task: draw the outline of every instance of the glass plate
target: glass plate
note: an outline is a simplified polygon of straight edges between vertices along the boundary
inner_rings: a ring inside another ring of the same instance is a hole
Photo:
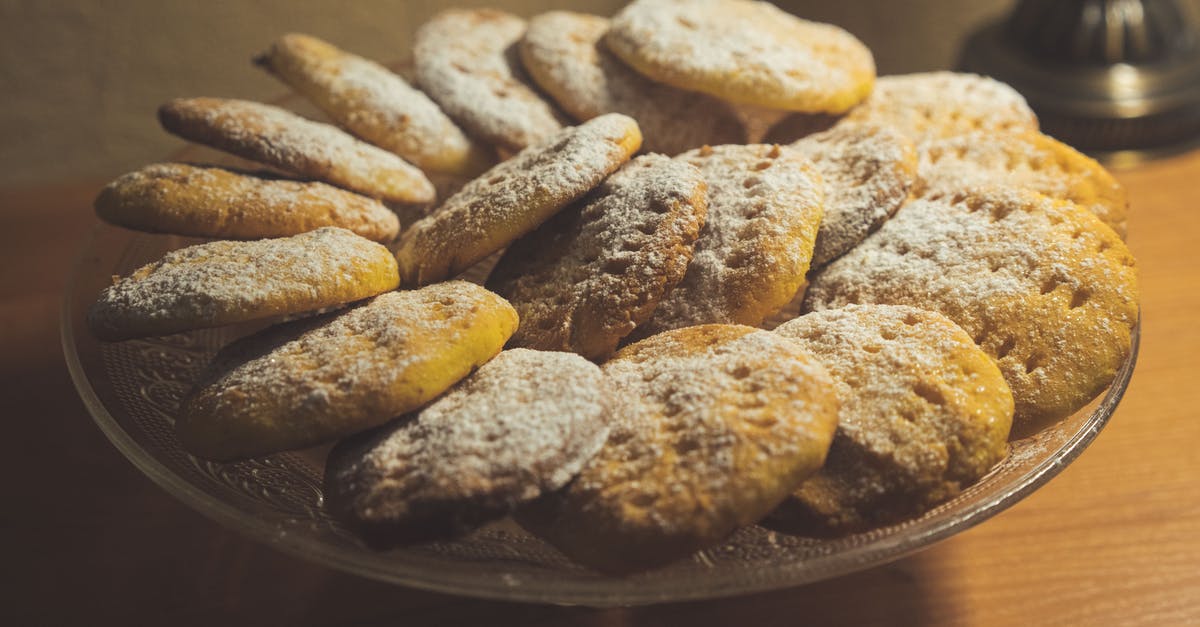
[[[256,328],[232,327],[122,343],[102,343],[92,339],[84,324],[86,309],[114,274],[122,275],[192,240],[170,236],[138,234],[100,224],[80,258],[66,294],[62,314],[62,338],[67,363],[79,393],[102,431],[133,464],[174,496],[221,523],[289,553],[359,575],[419,588],[485,598],[602,606],[640,604],[720,597],[794,586],[881,565],[964,530],[1009,507],[1052,478],[1084,450],[1110,418],[1128,384],[1137,355],[1139,335],[1135,327],[1132,352],[1107,393],[1070,418],[1039,433],[1012,442],[1010,455],[990,474],[952,500],[917,519],[838,539],[815,539],[785,535],[754,526],[740,530],[721,545],[655,571],[622,578],[602,576],[583,569],[509,521],[492,524],[463,539],[383,552],[369,550],[323,511],[321,484],[325,448],[276,455],[242,463],[220,464],[195,459],[181,450],[171,427],[178,402],[198,372],[221,345]]]

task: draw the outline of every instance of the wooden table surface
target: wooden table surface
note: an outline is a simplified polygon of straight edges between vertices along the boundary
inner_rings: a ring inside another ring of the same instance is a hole
[[[0,621],[6,624],[302,624],[306,625],[465,624],[513,625],[904,624],[952,625],[1200,624],[1200,401],[1200,192],[1200,151],[1118,173],[1134,199],[1129,241],[1139,261],[1143,317],[1141,356],[1130,388],[1113,420],[1081,458],[1032,496],[978,527],[890,565],[810,586],[724,600],[605,611],[470,600],[376,583],[285,556],[224,529],[170,497],[126,462],[93,424],[69,381],[58,339],[58,310],[72,256],[95,221],[89,206],[98,182],[0,191],[0,317],[0,385],[5,403],[7,501],[2,519],[6,577]]]

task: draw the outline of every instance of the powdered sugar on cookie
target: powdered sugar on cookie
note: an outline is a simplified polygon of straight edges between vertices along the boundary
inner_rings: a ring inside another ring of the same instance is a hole
[[[870,123],[889,128],[907,136],[919,145],[922,141],[977,131],[994,132],[1020,132],[1039,128],[1036,117],[1022,96],[1009,86],[990,78],[972,74],[948,72],[931,72],[879,77],[871,95],[859,106],[853,109],[839,124]]]
[[[650,78],[681,88],[708,93],[729,101],[791,111],[841,113],[859,102],[870,92],[875,70],[870,50],[850,34],[835,26],[802,20],[767,3],[745,0],[635,0],[614,17],[606,39],[610,49],[629,65]]]
[[[428,216],[416,222],[401,236],[396,253],[405,285],[428,284],[457,274],[535,228],[565,206],[587,193],[632,156],[641,144],[640,130],[632,119],[621,114],[606,114],[576,127],[563,129],[541,144],[532,146],[473,180]]]
[[[399,227],[397,215],[376,200],[322,183],[290,180],[263,174],[248,174],[217,168],[174,163],[153,164],[120,177],[104,188],[95,203],[98,215],[107,221],[134,229],[193,236],[241,239],[289,236],[325,226],[339,226],[372,240],[389,243],[396,237]]]
[[[821,266],[844,253],[877,228],[907,200],[910,188],[916,180],[916,153],[912,142],[903,136],[883,128],[869,125],[856,125],[837,128],[801,139],[790,146],[812,160],[825,185],[825,210],[813,253],[813,266]]]
[[[398,282],[395,262],[386,248],[341,228],[327,227],[291,237],[244,242],[218,241],[172,251],[156,262],[143,267],[106,289],[89,311],[89,324],[98,337],[113,339],[166,334],[274,316],[306,312],[365,298],[395,288]]]
[[[727,103],[700,93],[681,90],[649,80],[624,64],[604,46],[602,39],[609,26],[609,19],[580,13],[557,11],[540,15],[532,19],[519,49],[525,66],[538,84],[555,99],[563,109],[581,121],[612,112],[624,113],[637,120],[644,134],[644,150],[672,155],[703,145],[743,143],[747,136],[735,110]]]
[[[694,150],[676,157],[699,168],[709,185],[708,216],[695,247],[695,253],[684,278],[661,303],[649,321],[634,333],[639,339],[669,329],[703,323],[732,323],[756,325],[788,303],[799,289],[809,265],[823,210],[824,196],[822,179],[810,161],[791,148],[763,145],[727,146]]]
[[[336,127],[306,119],[278,107],[242,100],[207,98],[174,99],[159,108],[159,118],[165,129],[186,139],[207,144],[243,157],[389,201],[418,203],[433,201],[435,188],[422,172],[394,154],[356,139]]]
[[[317,38],[300,34],[289,34],[280,38],[256,62],[302,93],[340,124],[363,139],[397,154],[422,168],[450,174],[474,175],[489,165],[491,158],[487,149],[468,138],[428,96],[411,86],[402,78],[378,63],[343,51]]]
[[[1129,352],[1131,330],[1137,319],[1137,284],[1133,258],[1119,238],[1088,211],[1074,204],[1011,188],[994,188],[908,202],[893,218],[860,245],[813,276],[805,297],[805,309],[822,310],[857,303],[905,304],[936,310],[960,325],[998,363],[1015,397],[1017,425],[1022,427],[1067,416],[1081,407],[1108,384]]]
[[[339,446],[332,454],[327,474],[327,492],[331,507],[378,544],[454,536],[512,511],[515,507],[564,486],[601,447],[608,433],[608,418],[613,394],[598,367],[573,354],[516,349],[505,351],[415,415],[402,418],[396,425]]]
[[[984,185],[1003,185],[1036,191],[1054,198],[1068,200],[1087,208],[1123,238],[1126,230],[1128,199],[1124,187],[1100,164],[1067,145],[1035,131],[1026,132],[990,133],[979,132],[924,142],[920,148],[919,174],[920,184],[916,193],[922,195],[946,195]]]
[[[517,151],[543,140],[561,128],[564,119],[529,84],[517,58],[515,46],[525,32],[525,22],[517,16],[493,9],[451,9],[438,14],[417,31],[413,53],[416,77],[420,87],[444,109],[447,114],[478,138],[512,151]]]

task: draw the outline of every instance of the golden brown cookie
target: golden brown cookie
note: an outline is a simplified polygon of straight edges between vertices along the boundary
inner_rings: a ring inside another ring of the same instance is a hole
[[[857,104],[871,92],[876,69],[870,51],[854,36],[835,26],[802,20],[767,3],[747,0],[635,0],[615,16],[605,40],[611,50],[631,67],[654,80],[683,89],[708,93],[724,100],[782,110],[839,113]]]
[[[635,331],[632,337],[643,338],[665,330],[704,323],[729,323],[758,325],[789,302],[803,283],[823,213],[823,181],[811,162],[791,148],[765,145],[730,145],[691,151],[676,158],[698,167],[708,183],[708,214],[684,279],[664,298],[650,319]]]
[[[879,77],[871,96],[850,112],[839,124],[872,123],[906,135],[919,145],[923,141],[978,131],[991,133],[1037,131],[1038,125],[1036,117],[1022,96],[1009,86],[990,78],[968,73],[942,72],[930,72]]]
[[[126,278],[114,278],[114,284],[104,290],[88,312],[88,325],[97,338],[109,341],[170,334],[285,315],[309,312],[366,298],[395,288],[399,284],[396,264],[387,248],[338,227],[326,227],[291,237],[242,242],[216,241],[168,252],[161,260],[141,267]]]
[[[564,123],[563,117],[531,87],[517,56],[516,46],[524,34],[526,25],[524,20],[512,14],[492,9],[451,9],[439,13],[417,31],[413,53],[417,83],[451,117],[476,137],[513,152],[538,143],[555,134]]]
[[[429,405],[386,426],[342,442],[330,454],[325,467],[325,506],[376,548],[455,537],[508,514],[521,505],[565,486],[603,445],[609,429],[609,411],[614,398],[609,383],[598,367],[579,356],[567,353],[515,349],[502,352]]]
[[[170,101],[159,108],[159,119],[164,129],[185,139],[205,144],[241,157],[388,201],[411,203],[431,202],[436,194],[433,185],[422,172],[394,154],[356,139],[336,127],[306,119],[284,109],[251,101],[211,98],[183,98]]]
[[[856,248],[811,276],[804,303],[805,310],[823,310],[858,303],[905,304],[938,311],[961,326],[998,364],[1013,393],[1016,407],[1014,430],[1021,433],[1076,412],[1109,384],[1130,352],[1131,331],[1138,318],[1138,289],[1133,257],[1118,236],[1085,208],[1030,192],[1000,188],[950,196],[914,199]]]
[[[398,234],[399,222],[396,214],[376,200],[321,183],[290,180],[261,173],[241,173],[220,168],[161,162],[124,175],[105,186],[95,201],[95,209],[100,218],[111,223],[137,230],[210,238],[247,239],[290,236],[326,226],[343,227],[365,238],[389,244]]]
[[[362,139],[396,154],[424,170],[455,175],[474,176],[490,166],[494,158],[491,150],[467,137],[428,96],[408,84],[404,79],[377,63],[342,50],[318,38],[301,34],[288,34],[276,40],[264,54],[256,57],[255,62],[313,102],[337,123]]]
[[[821,266],[849,250],[888,219],[907,199],[916,178],[917,156],[913,142],[902,135],[880,127],[863,124],[837,128],[801,139],[790,146],[812,160],[825,184],[824,214],[814,248],[812,266]]]
[[[276,326],[235,342],[221,350],[183,402],[175,426],[184,450],[208,460],[229,461],[315,445],[374,427],[425,404],[497,354],[518,323],[515,312],[504,300],[474,284],[456,281],[411,291],[388,292],[344,311]]]
[[[824,467],[806,481],[768,518],[770,526],[788,531],[817,535],[858,531],[915,516],[952,497],[981,478],[1005,456],[1013,412],[1013,395],[996,365],[963,330],[942,315],[912,307],[884,305],[855,305],[808,314],[779,326],[775,332],[795,340],[830,371],[841,406],[838,429]]]
[[[1005,185],[1036,191],[1051,197],[1072,201],[1092,211],[1123,238],[1126,232],[1128,198],[1124,187],[1100,164],[1059,141],[1035,131],[1016,133],[974,133],[926,142],[920,147],[919,176],[920,182],[918,194],[948,194],[983,185]]]
[[[589,194],[510,246],[491,273],[486,286],[512,302],[522,321],[510,344],[514,346],[576,352],[592,360],[604,359],[615,350],[620,340],[648,318],[663,296],[683,277],[706,213],[706,184],[696,167],[661,155],[648,155],[632,160]]]
[[[563,129],[545,141],[529,148],[501,163],[468,184],[429,215],[413,224],[400,238],[396,251],[404,286],[423,285],[452,277],[537,227],[564,207],[584,195],[629,159],[639,148],[642,137],[635,121],[621,114],[607,114],[575,127]]]
[[[616,397],[611,432],[605,445],[566,490],[543,499],[521,513],[519,520],[579,563],[605,572],[620,573],[656,567],[718,542],[739,526],[756,523],[823,463],[837,423],[837,403],[827,371],[795,343],[773,333],[735,325],[706,325],[670,331],[625,348],[602,367],[615,386]]]
[[[648,79],[629,68],[603,46],[602,39],[609,26],[609,20],[599,16],[555,10],[532,18],[519,48],[524,65],[537,84],[553,98],[564,111],[581,121],[612,112],[624,113],[636,119],[644,136],[643,150],[672,155],[707,144],[712,145],[743,143],[747,137],[734,109],[724,102],[706,95],[677,89]]]

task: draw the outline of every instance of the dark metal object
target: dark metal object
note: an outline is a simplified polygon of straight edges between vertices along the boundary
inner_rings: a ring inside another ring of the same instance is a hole
[[[1136,161],[1196,145],[1200,132],[1200,30],[1191,8],[1179,0],[1020,0],[1009,18],[988,25],[968,37],[960,63],[966,70],[987,74],[1012,85],[1026,97],[1047,133],[1110,162]]]

